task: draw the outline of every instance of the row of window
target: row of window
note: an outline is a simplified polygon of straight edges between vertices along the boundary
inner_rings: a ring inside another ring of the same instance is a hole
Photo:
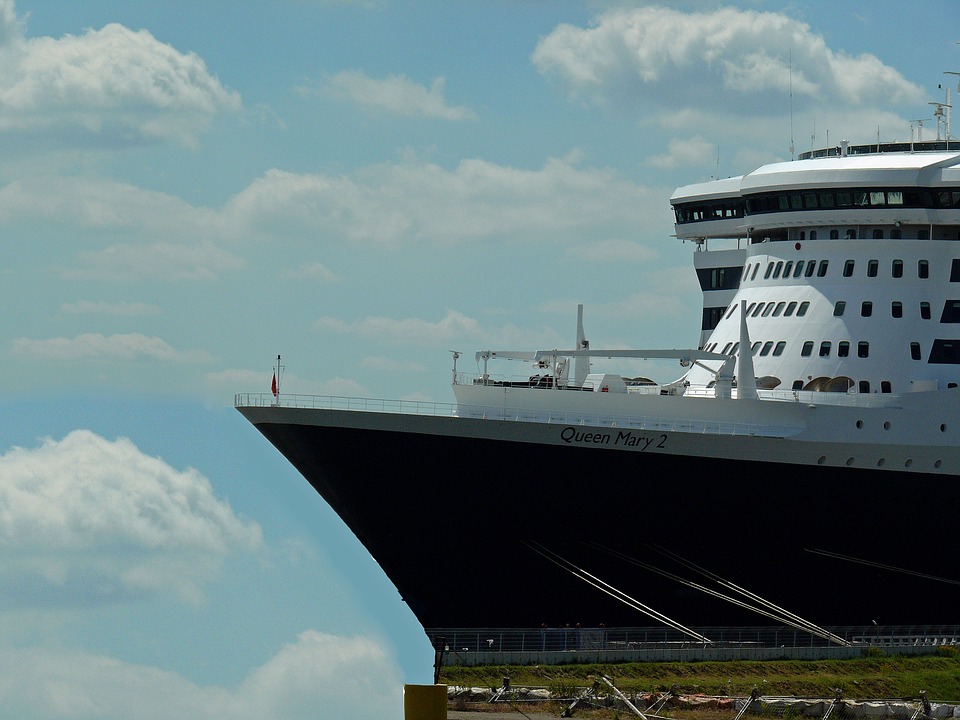
[[[917,188],[861,188],[861,189],[785,191],[754,194],[739,198],[683,203],[674,206],[676,222],[680,224],[735,218],[758,214],[782,212],[865,208],[911,208],[944,209],[960,208],[960,191]]]
[[[796,317],[802,317],[806,315],[810,306],[810,301],[773,301],[769,302],[749,303],[746,309],[746,317],[766,317],[770,316],[775,317],[788,317],[796,315]],[[725,319],[730,318],[737,307],[736,303],[729,306]]]
[[[960,364],[960,339],[934,339],[927,364]],[[786,348],[786,341],[771,341],[756,341],[751,344],[751,355],[763,357],[770,355],[776,357],[782,356]],[[836,343],[836,356],[842,358],[850,357],[852,342],[844,340]],[[833,351],[833,341],[820,341],[817,356],[825,358],[830,357]],[[870,351],[869,341],[858,341],[856,345],[856,357],[868,359]],[[801,357],[812,357],[816,346],[815,340],[807,340],[802,343],[800,353]],[[910,358],[916,361],[922,360],[921,343],[914,341],[909,343]],[[720,353],[724,355],[736,355],[740,346],[740,342],[727,342]],[[708,352],[715,352],[720,343],[709,343],[703,349]]]
[[[769,261],[764,274],[764,279],[775,279],[792,277],[797,278],[803,277],[810,278],[815,274],[819,277],[825,277],[829,264],[828,260],[813,260],[801,261]],[[743,276],[751,281],[756,278],[761,262],[752,266],[748,263]]]

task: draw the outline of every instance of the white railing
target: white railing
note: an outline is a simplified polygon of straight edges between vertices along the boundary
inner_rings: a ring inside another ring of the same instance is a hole
[[[282,394],[275,398],[270,392],[235,395],[235,407],[277,407],[402,414],[536,423],[603,428],[614,430],[635,430],[680,432],[693,434],[786,437],[798,433],[800,427],[740,422],[727,422],[688,418],[645,417],[524,408],[507,408],[500,406],[460,405],[422,401]]]

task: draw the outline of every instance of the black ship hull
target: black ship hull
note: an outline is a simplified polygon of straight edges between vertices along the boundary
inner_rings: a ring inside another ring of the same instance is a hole
[[[953,512],[960,504],[960,485],[953,476],[777,462],[772,456],[764,460],[604,449],[580,445],[536,442],[523,423],[397,416],[302,410],[295,420],[271,417],[268,408],[240,409],[306,478],[369,550],[425,628],[471,627],[628,626],[651,624],[650,618],[596,586],[608,583],[641,603],[687,626],[768,625],[775,621],[679,581],[678,576],[731,595],[692,564],[820,625],[938,624],[959,622],[960,576]],[[494,437],[463,431],[472,422],[495,428]],[[589,582],[570,571],[574,565],[597,580]],[[668,443],[674,439],[665,433],[648,441]],[[677,576],[658,574],[652,566]]]

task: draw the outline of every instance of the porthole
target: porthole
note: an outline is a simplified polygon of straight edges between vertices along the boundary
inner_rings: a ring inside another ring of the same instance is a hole
[[[946,424],[942,424],[944,423],[940,424],[940,430],[942,433],[946,431]]]
[[[824,456],[820,456],[817,461],[818,466],[819,465],[823,465],[826,461],[826,457]]]
[[[912,466],[913,462],[913,460],[911,459],[907,459],[904,464],[904,465],[906,468],[910,468]]]
[[[934,462],[934,467],[938,469],[942,466],[942,460],[939,459]]]
[[[877,462],[878,467],[883,467],[885,464],[885,460],[884,458],[880,458]]]
[[[889,421],[885,421],[883,424],[883,426],[884,430],[888,430],[891,428],[891,424]]]
[[[862,420],[858,420],[857,419],[856,424],[857,429],[862,429],[863,425],[863,421]]]
[[[854,457],[848,457],[846,461],[846,465],[851,467],[854,463],[855,459]]]

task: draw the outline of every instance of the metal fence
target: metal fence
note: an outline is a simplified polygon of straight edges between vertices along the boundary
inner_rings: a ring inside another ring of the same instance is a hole
[[[471,655],[470,663],[482,662],[483,655],[537,656],[546,653],[629,656],[633,654],[640,656],[652,653],[662,656],[665,652],[709,650],[739,651],[745,656],[756,650],[825,649],[840,646],[837,642],[800,630],[782,626],[763,627],[708,627],[695,629],[707,642],[692,639],[675,630],[657,627],[611,628],[601,627],[481,628],[430,629],[427,634],[436,651],[462,656]],[[841,639],[846,646],[861,649],[878,648],[894,651],[901,649],[914,651],[925,648],[934,651],[939,647],[960,645],[960,625],[872,626],[827,627],[823,629]]]

